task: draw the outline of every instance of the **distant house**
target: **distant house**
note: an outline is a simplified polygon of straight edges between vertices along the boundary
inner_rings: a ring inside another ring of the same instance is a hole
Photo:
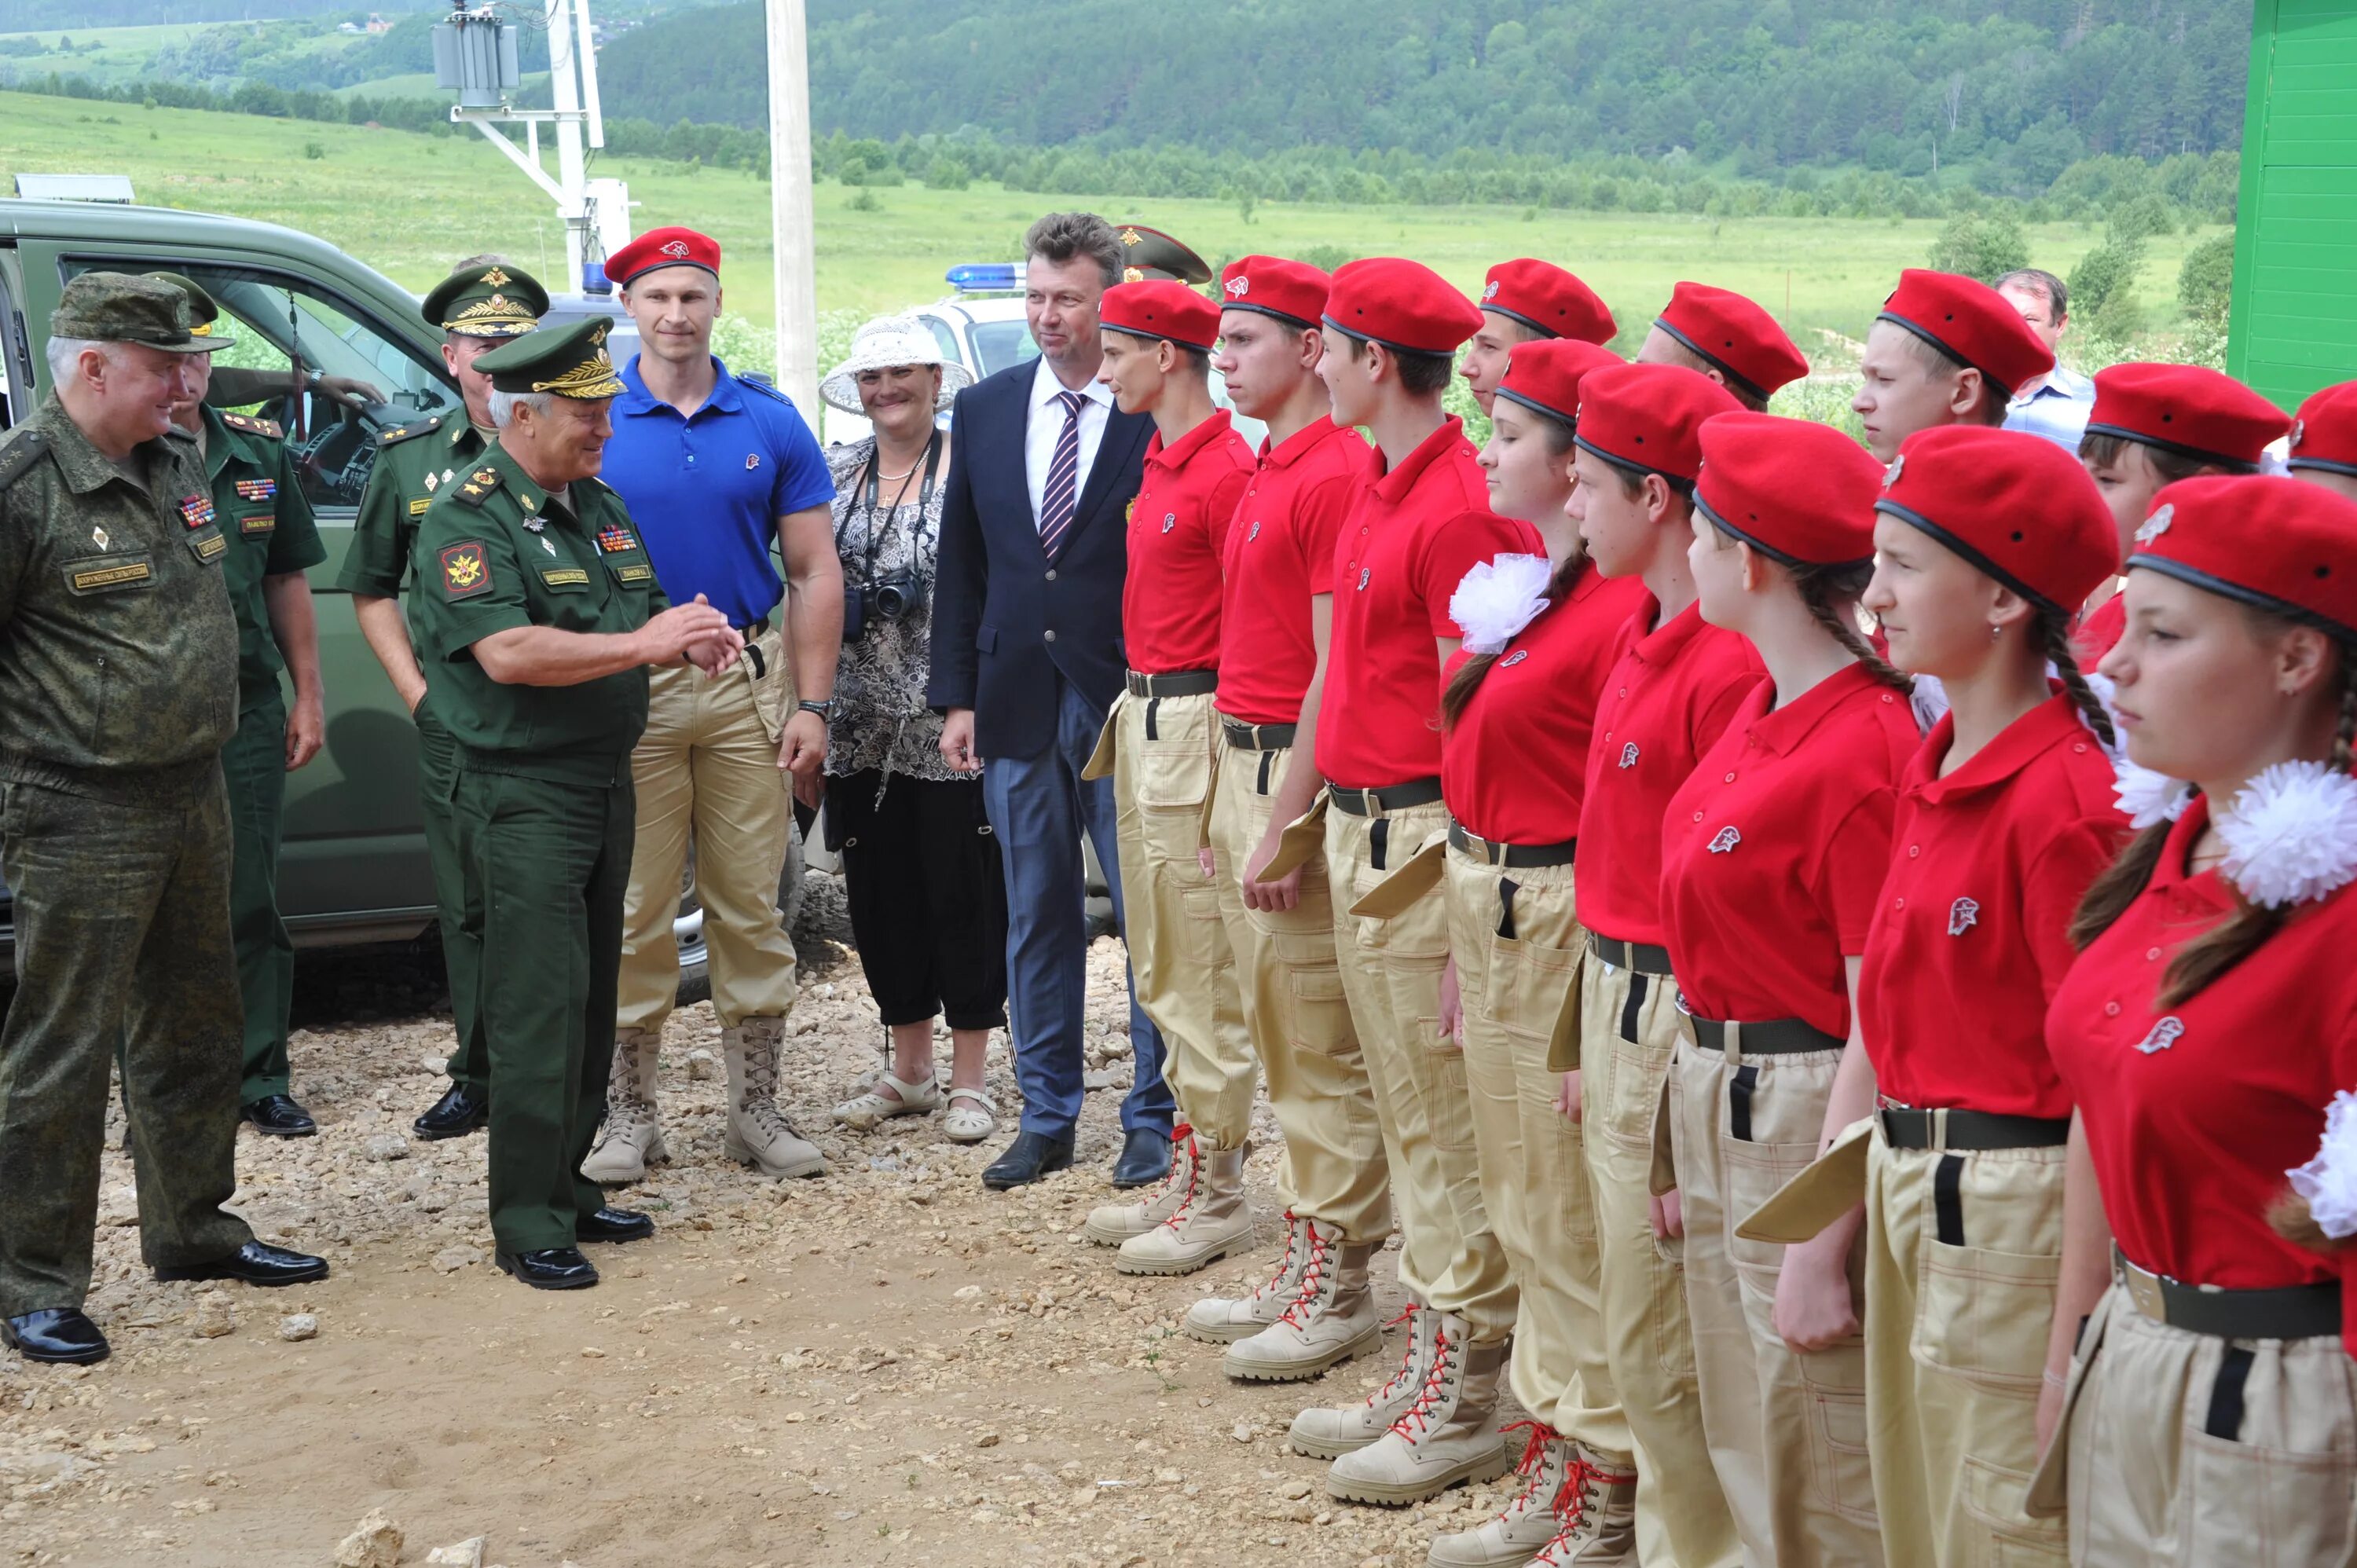
[[[392,30],[393,24],[384,18],[381,14],[372,12],[369,16],[364,30],[371,36],[387,33]]]

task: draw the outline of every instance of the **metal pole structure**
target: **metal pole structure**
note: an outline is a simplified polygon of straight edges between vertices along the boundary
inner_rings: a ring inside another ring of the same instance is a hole
[[[770,174],[777,336],[776,380],[816,430],[819,422],[812,165],[805,5],[802,0],[766,0],[770,93]]]
[[[576,65],[576,34],[572,12],[574,0],[547,0],[546,32],[551,61],[552,103],[560,115],[556,127],[561,211],[565,224],[566,275],[561,288],[551,292],[571,294],[582,289],[586,223],[586,171],[581,122],[575,117],[583,107]]]

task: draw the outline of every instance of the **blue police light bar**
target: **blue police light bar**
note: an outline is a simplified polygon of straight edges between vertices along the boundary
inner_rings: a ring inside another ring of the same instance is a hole
[[[1019,286],[1017,263],[963,263],[948,269],[944,278],[952,287],[962,292],[999,292],[1015,290]]]

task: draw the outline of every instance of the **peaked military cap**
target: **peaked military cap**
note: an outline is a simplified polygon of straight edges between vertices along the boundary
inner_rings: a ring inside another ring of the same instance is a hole
[[[50,337],[97,342],[134,343],[174,353],[210,352],[221,345],[217,339],[196,334],[189,296],[182,287],[154,277],[96,271],[81,274],[67,284],[49,319]]]
[[[511,393],[549,393],[581,401],[608,400],[625,390],[606,346],[611,325],[608,320],[593,317],[561,326],[537,329],[484,353],[475,362],[475,368],[490,377],[494,391]]]
[[[1193,251],[1162,231],[1129,222],[1115,229],[1124,252],[1124,282],[1174,280],[1199,285],[1213,281],[1213,270]]]
[[[193,336],[207,338],[211,348],[230,347],[236,341],[235,338],[216,333],[215,328],[221,315],[217,303],[209,293],[192,280],[180,274],[158,270],[144,275],[176,285],[188,297],[191,319],[190,332]]]
[[[498,262],[464,266],[453,272],[426,295],[420,312],[426,323],[460,337],[511,338],[532,332],[551,304],[546,291],[533,276],[520,268]]]

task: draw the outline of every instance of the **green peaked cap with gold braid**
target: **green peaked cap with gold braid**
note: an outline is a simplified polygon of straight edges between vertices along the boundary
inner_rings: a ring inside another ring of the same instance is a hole
[[[474,361],[474,368],[490,377],[495,391],[511,394],[549,393],[584,402],[614,398],[625,390],[606,346],[611,323],[593,317],[561,326],[537,329],[486,352]]]
[[[453,335],[484,338],[514,338],[533,331],[551,304],[544,289],[528,272],[502,262],[481,262],[455,270],[425,296],[420,313],[427,323]]]

